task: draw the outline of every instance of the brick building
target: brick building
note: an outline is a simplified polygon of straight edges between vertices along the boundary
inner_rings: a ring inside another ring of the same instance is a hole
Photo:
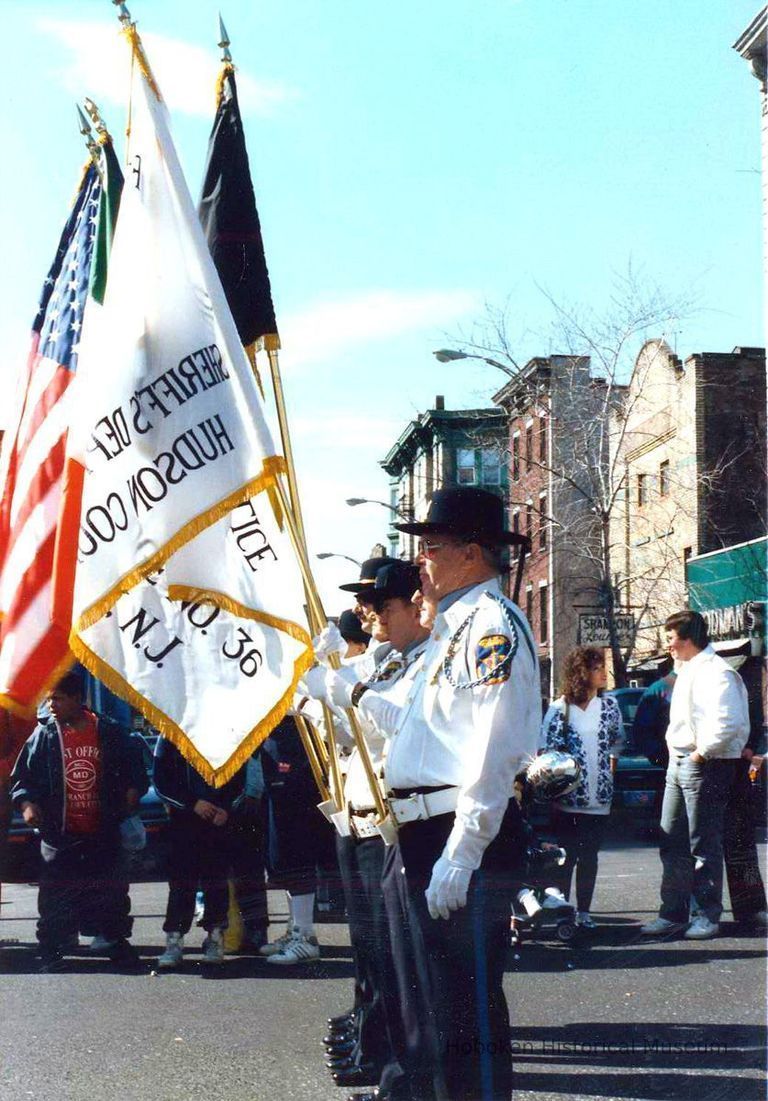
[[[637,358],[626,397],[620,426],[614,434],[618,444],[615,462],[624,472],[624,493],[612,519],[612,540],[623,559],[617,585],[623,606],[634,611],[639,623],[633,659],[649,677],[654,672],[654,659],[664,656],[663,623],[667,615],[687,604],[685,565],[690,558],[760,538],[766,531],[766,390],[764,349],[736,347],[732,353],[699,353],[681,361],[663,340],[648,341]]]
[[[390,503],[394,511],[409,518],[425,515],[434,490],[455,485],[479,486],[505,496],[507,491],[507,471],[503,460],[506,444],[506,418],[502,410],[490,408],[463,410],[446,410],[443,396],[436,396],[435,407],[422,413],[408,425],[380,464],[390,477]],[[390,554],[397,557],[415,558],[417,539],[391,528],[389,534]]]
[[[543,698],[549,700],[558,694],[563,658],[578,642],[578,616],[581,608],[593,608],[599,580],[595,567],[598,540],[597,519],[591,508],[592,495],[586,480],[582,492],[578,487],[580,472],[600,468],[600,437],[591,427],[599,421],[599,406],[604,397],[604,384],[591,374],[589,357],[556,356],[532,358],[518,376],[510,380],[492,399],[508,413],[509,512],[511,528],[529,536],[533,548],[525,572],[521,601],[539,646]]]

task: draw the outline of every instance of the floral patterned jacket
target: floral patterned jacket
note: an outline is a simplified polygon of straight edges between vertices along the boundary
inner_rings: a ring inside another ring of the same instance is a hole
[[[604,806],[611,804],[613,793],[613,779],[610,762],[611,755],[617,757],[624,739],[621,714],[615,699],[605,695],[600,701],[601,706],[597,737],[597,776],[595,782],[589,773],[588,756],[581,736],[570,724],[566,726],[563,701],[559,700],[548,709],[543,721],[540,744],[541,750],[562,750],[572,755],[581,766],[581,780],[579,786],[572,792],[556,800],[557,805],[565,809],[586,809],[595,805]]]

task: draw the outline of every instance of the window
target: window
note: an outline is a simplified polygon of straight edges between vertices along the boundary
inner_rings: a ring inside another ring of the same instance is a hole
[[[482,480],[482,485],[492,485],[497,486],[501,484],[501,467],[499,453],[496,448],[484,448],[481,452]]]
[[[539,497],[539,548],[544,551],[547,547],[548,535],[547,502],[547,495],[542,493]]]
[[[528,585],[526,589],[526,617],[530,625],[532,626],[533,607],[533,591],[532,586]]]
[[[647,476],[646,474],[637,474],[637,501],[638,507],[643,507],[647,502],[648,497]]]
[[[545,417],[539,417],[539,460],[543,463],[547,463],[548,454],[547,421]]]
[[[548,588],[545,584],[539,587],[539,607],[540,625],[539,640],[542,644],[548,642]]]
[[[662,497],[666,497],[669,493],[669,488],[670,466],[669,461],[666,460],[661,462],[659,470],[659,495]]]
[[[533,425],[529,424],[526,428],[525,439],[525,456],[527,469],[530,469],[533,462]]]
[[[512,532],[516,535],[520,534],[520,509],[514,509],[512,516]],[[511,552],[513,559],[517,559],[519,552],[519,545],[513,544],[511,550]]]
[[[473,449],[465,449],[459,448],[457,451],[457,485],[476,485],[475,452]]]
[[[520,476],[520,434],[518,432],[513,435],[512,442],[512,478],[515,482],[519,480]]]
[[[532,540],[532,519],[533,509],[532,502],[528,502],[526,505],[525,526],[525,533],[528,539]]]

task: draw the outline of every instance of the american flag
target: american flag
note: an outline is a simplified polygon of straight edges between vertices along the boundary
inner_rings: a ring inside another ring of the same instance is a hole
[[[31,713],[42,694],[72,662],[68,644],[68,625],[52,622],[51,601],[54,554],[61,501],[69,407],[68,393],[75,374],[97,229],[102,186],[98,170],[92,163],[86,170],[41,294],[15,427],[5,435],[3,458],[3,494],[0,510],[0,704],[20,713]]]

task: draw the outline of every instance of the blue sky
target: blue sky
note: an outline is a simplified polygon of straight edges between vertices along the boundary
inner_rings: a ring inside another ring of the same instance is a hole
[[[437,5],[391,0],[386,8],[340,0],[281,0],[281,4],[223,0],[222,11],[231,36],[284,353],[282,359],[311,548],[362,557],[386,533],[387,513],[377,506],[345,507],[346,496],[387,498],[387,482],[377,463],[411,418],[442,393],[449,408],[484,404],[503,380],[493,368],[473,362],[439,366],[430,354],[435,347],[456,345],[489,304],[511,303],[521,359],[559,349],[543,345],[551,316],[541,285],[557,299],[601,309],[615,277],[630,261],[674,293],[695,297],[700,309],[671,335],[680,354],[763,344],[758,84],[731,45],[759,9],[758,0],[446,0]],[[0,140],[6,160],[0,195],[6,262],[0,277],[4,396],[23,360],[39,287],[51,258],[82,159],[73,102],[89,94],[100,104],[121,151],[127,81],[110,0],[74,0],[65,5],[3,0],[0,11],[6,48],[0,80]],[[130,5],[173,116],[175,134],[192,193],[197,196],[213,106],[218,6],[205,0],[135,0]],[[331,613],[345,606],[334,589],[351,568],[334,561],[317,564],[317,578]]]

